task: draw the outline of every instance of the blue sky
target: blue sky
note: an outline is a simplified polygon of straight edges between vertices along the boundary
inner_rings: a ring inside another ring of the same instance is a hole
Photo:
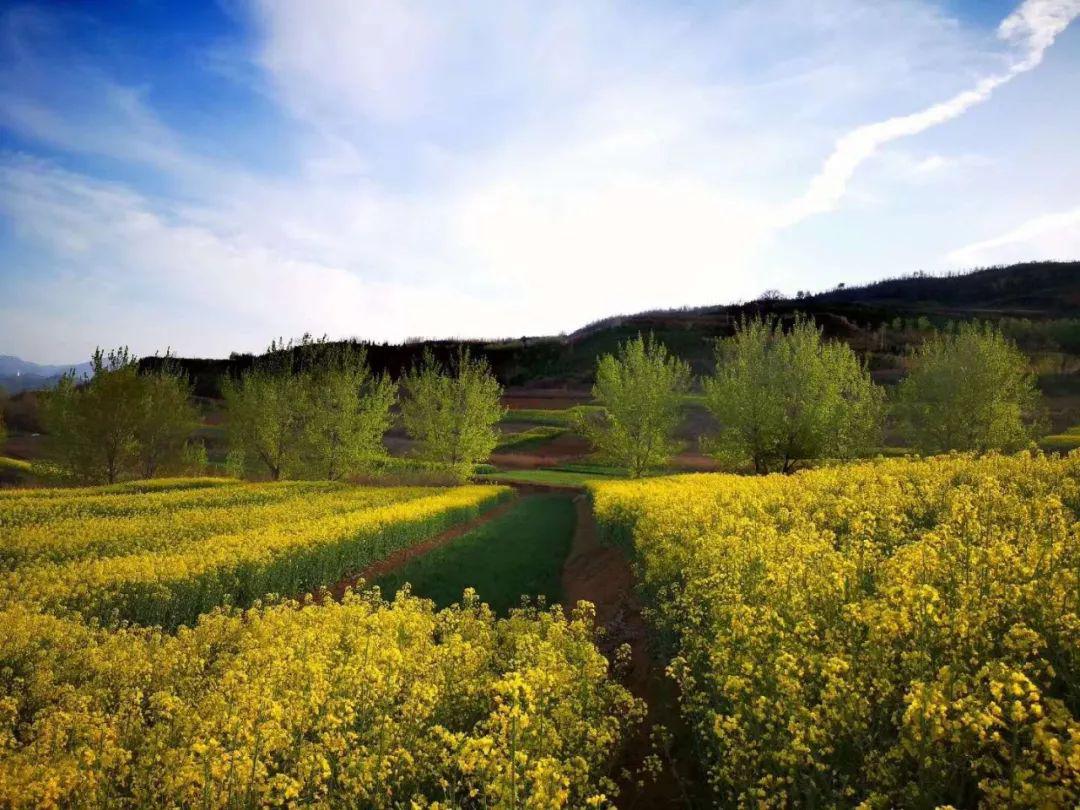
[[[746,300],[772,287],[790,293],[921,270],[936,272],[1025,259],[1080,258],[1080,24],[1080,0],[950,1],[760,0],[724,3],[599,0],[480,0],[475,3],[236,0],[208,3],[130,2],[7,3],[0,12],[0,352],[47,363],[82,360],[96,344],[210,356],[263,348],[273,336],[309,333],[394,340],[417,336],[499,336],[569,331],[594,318],[642,309]]]

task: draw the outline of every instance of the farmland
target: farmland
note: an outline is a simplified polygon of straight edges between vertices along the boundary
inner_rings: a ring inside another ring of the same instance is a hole
[[[632,549],[643,597],[651,608],[695,743],[694,749],[716,802],[759,806],[824,805],[899,806],[1071,806],[1080,795],[1080,634],[1080,460],[1025,456],[894,461],[819,470],[788,477],[680,476],[643,482],[595,484],[591,492],[597,517],[608,536]]]
[[[645,784],[619,778],[617,769],[658,754],[636,748],[649,699],[661,701],[647,722],[682,729],[669,765],[699,780],[682,788],[699,804],[784,806],[812,802],[875,806],[966,804],[1063,806],[1080,792],[1079,662],[1080,458],[1023,455],[882,460],[765,477],[686,473],[629,481],[594,473],[586,482],[588,502],[603,537],[630,560],[654,641],[625,636],[624,618],[609,626],[611,643],[597,636],[592,612],[559,607],[575,510],[567,493],[513,495],[505,487],[363,487],[325,482],[246,483],[221,479],[177,479],[99,488],[8,490],[0,498],[4,569],[0,590],[5,750],[0,760],[0,803],[9,806],[387,804],[390,794],[424,805],[475,797],[496,805],[527,797],[534,806],[621,805]],[[616,644],[626,640],[674,690],[667,697],[611,666]],[[405,561],[375,578],[383,595],[348,577],[399,553]],[[604,623],[628,609],[589,589]],[[540,594],[550,604],[516,609],[521,597]],[[449,538],[415,556],[408,551],[444,534]],[[325,597],[342,580],[361,587]],[[659,789],[669,799],[676,788],[659,776]]]
[[[523,795],[546,806],[603,802],[610,766],[620,741],[642,712],[637,700],[608,676],[608,663],[593,644],[590,614],[533,608],[501,619],[474,596],[438,612],[430,601],[401,595],[389,604],[371,593],[315,602],[303,595],[448,527],[464,524],[508,498],[507,489],[489,486],[437,490],[351,487],[340,485],[211,483],[157,481],[141,493],[129,487],[10,491],[0,501],[6,574],[0,592],[4,754],[0,759],[0,804],[7,806],[201,805],[210,806],[319,804],[385,806],[393,795],[420,804],[479,797],[490,803],[511,803]]]
[[[714,342],[707,374],[682,333],[669,345],[640,332],[597,359],[593,388],[503,388],[494,367],[465,347],[442,363],[433,351],[396,377],[376,371],[364,346],[311,338],[279,345],[219,382],[225,398],[201,397],[180,365],[139,362],[125,349],[93,353],[94,376],[20,402],[21,421],[4,451],[26,457],[0,469],[0,807],[903,807],[1068,807],[1080,801],[1080,601],[1080,458],[1070,372],[1039,375],[1049,355],[1030,347],[1069,338],[1073,321],[972,320],[935,326],[920,315],[833,338],[822,323],[796,311],[787,320],[754,315]],[[892,338],[912,341],[902,377],[878,365]]]

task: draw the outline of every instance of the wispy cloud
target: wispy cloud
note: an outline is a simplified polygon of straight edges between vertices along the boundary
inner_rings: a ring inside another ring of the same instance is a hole
[[[1037,67],[1056,38],[1080,13],[1080,0],[1025,0],[998,28],[999,38],[1017,47],[1019,52],[1005,71],[982,78],[971,88],[914,113],[890,118],[856,128],[839,139],[829,157],[803,194],[781,209],[778,219],[779,227],[791,225],[814,215],[834,210],[839,204],[857,168],[885,145],[893,141],[918,134],[958,117],[971,108],[989,99],[994,90],[1016,77]]]
[[[1051,260],[1073,260],[1080,256],[1080,207],[1065,211],[1043,214],[1027,221],[1001,235],[972,243],[950,251],[946,259],[955,266],[966,267],[1004,263],[1036,257]]]

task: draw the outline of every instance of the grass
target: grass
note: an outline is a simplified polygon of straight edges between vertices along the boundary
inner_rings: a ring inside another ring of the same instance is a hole
[[[10,457],[0,456],[0,469],[11,470],[28,474],[31,470],[31,462]]]
[[[589,405],[580,405],[562,409],[518,409],[508,410],[502,419],[503,423],[521,423],[569,428],[573,426],[577,415],[601,410],[601,406]]]
[[[582,488],[589,482],[609,480],[613,478],[613,474],[595,472],[571,470],[556,468],[502,471],[478,476],[478,479],[497,483],[504,482],[511,482],[566,487]]]
[[[501,438],[495,452],[504,451],[520,452],[536,448],[566,433],[568,428],[549,425],[538,425],[518,433],[509,434]]]
[[[570,496],[558,494],[525,497],[509,511],[446,544],[412,560],[400,569],[377,580],[384,595],[390,596],[409,582],[414,595],[432,599],[440,609],[460,601],[465,588],[475,588],[480,599],[501,615],[520,605],[522,595],[544,596],[549,605],[562,599],[561,568],[570,548],[575,522],[575,508]]]
[[[1080,449],[1080,433],[1074,432],[1078,429],[1074,428],[1062,434],[1049,435],[1042,438],[1038,443],[1040,448],[1047,452],[1052,452],[1066,454],[1074,450]]]

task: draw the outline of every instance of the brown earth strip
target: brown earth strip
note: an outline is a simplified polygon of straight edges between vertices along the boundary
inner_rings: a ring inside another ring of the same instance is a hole
[[[598,644],[610,661],[622,644],[630,645],[629,669],[623,675],[625,685],[637,697],[645,700],[648,710],[645,721],[626,747],[616,770],[630,772],[629,780],[619,773],[620,797],[619,806],[625,808],[683,808],[695,806],[691,785],[697,781],[683,755],[666,748],[655,750],[651,740],[653,729],[662,724],[678,738],[685,740],[673,685],[650,652],[649,630],[634,588],[634,576],[630,563],[621,549],[602,542],[586,495],[576,498],[577,520],[571,551],[563,567],[563,586],[566,605],[573,606],[583,599],[595,605],[597,624],[605,630]],[[664,760],[661,773],[639,785],[639,771],[645,758],[655,752]]]
[[[506,513],[521,502],[516,497],[508,501],[492,508],[480,515],[467,521],[460,523],[418,544],[397,551],[386,558],[371,564],[358,573],[348,575],[327,589],[322,589],[313,595],[314,603],[321,603],[324,593],[339,602],[349,588],[355,588],[361,580],[368,583],[397,569],[414,558],[427,553]]]

